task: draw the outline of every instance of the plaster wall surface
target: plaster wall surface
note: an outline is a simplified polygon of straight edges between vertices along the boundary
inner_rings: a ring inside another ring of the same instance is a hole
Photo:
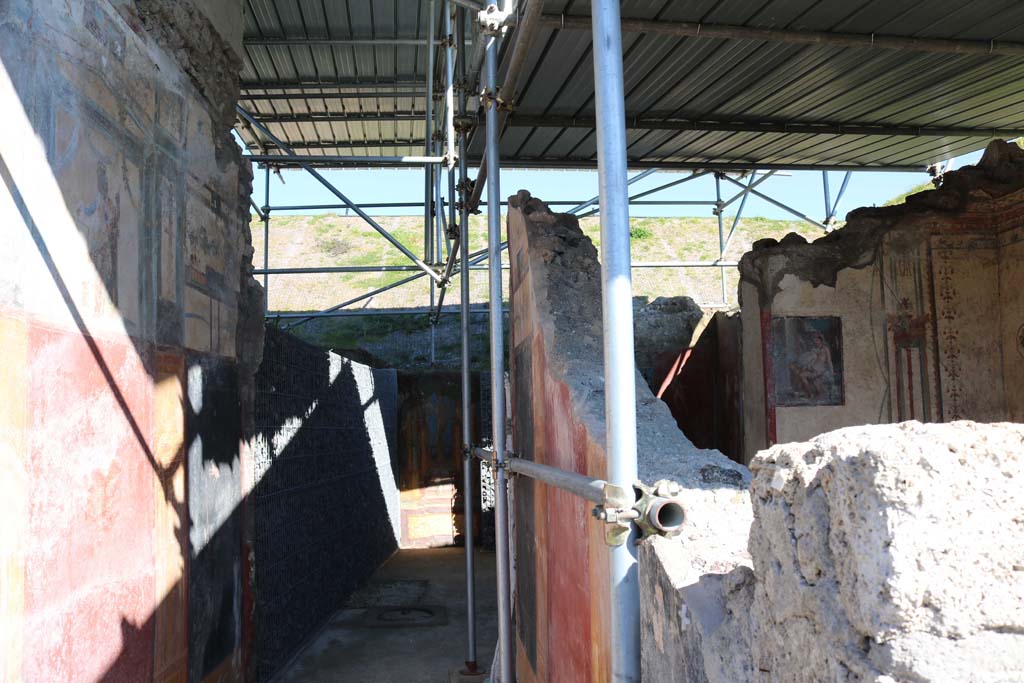
[[[220,111],[238,90],[229,55],[204,74],[200,60],[183,63],[198,50],[196,36],[214,36],[200,47],[203,54],[230,54],[199,10],[181,13],[185,25],[157,25],[142,3],[124,0],[14,1],[0,4],[0,206],[4,250],[0,254],[0,329],[6,348],[0,367],[0,400],[5,405],[0,454],[6,517],[0,535],[0,587],[3,630],[0,680],[228,680],[242,676],[245,665],[247,561],[243,548],[245,475],[243,432],[250,408],[243,399],[259,354],[259,335],[240,340],[254,310],[262,310],[261,295],[250,275],[246,201],[251,174],[240,158]],[[187,37],[172,45],[165,39],[171,34]]]
[[[510,369],[512,434],[516,453],[524,458],[599,478],[607,477],[605,440],[600,301],[600,269],[595,248],[570,214],[553,214],[544,203],[523,191],[509,199],[508,229],[511,270],[511,316]],[[519,681],[609,680],[608,552],[601,525],[590,516],[592,505],[567,493],[520,477],[515,481],[514,514],[517,675]],[[750,473],[716,451],[696,449],[678,429],[666,405],[655,398],[638,372],[636,376],[638,430],[639,476],[647,483],[670,477],[683,485],[688,515],[681,537],[661,547],[657,557],[641,547],[639,573],[642,587],[644,671],[649,680],[661,680],[662,664],[682,651],[691,670],[704,671],[706,649],[697,630],[686,641],[665,641],[664,598],[655,594],[644,574],[662,571],[650,562],[671,567],[673,587],[694,587],[686,607],[705,615],[721,609],[719,600],[697,586],[707,572],[724,573],[750,560],[744,547],[751,518],[746,488]]]
[[[763,445],[800,440],[843,426],[905,421],[1000,420],[1019,417],[1024,389],[1020,332],[1024,317],[1021,302],[1020,235],[1024,205],[1024,152],[1012,144],[993,142],[979,165],[947,174],[940,189],[911,196],[905,205],[854,210],[843,228],[810,244],[795,235],[761,243],[741,260],[746,459]],[[834,335],[828,362],[812,363],[814,341],[807,332],[781,337],[779,330],[801,325],[825,336]],[[791,381],[804,385],[799,393],[786,386]],[[764,403],[764,425],[759,411],[749,408]]]

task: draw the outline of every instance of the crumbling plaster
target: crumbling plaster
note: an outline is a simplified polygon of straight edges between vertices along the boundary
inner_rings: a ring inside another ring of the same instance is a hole
[[[918,419],[927,421],[1019,419],[1023,402],[1024,348],[1020,339],[1024,317],[1020,297],[1019,245],[1024,235],[1024,152],[1016,145],[995,141],[978,164],[945,174],[940,188],[910,196],[904,205],[858,209],[848,214],[846,226],[811,243],[792,233],[781,241],[761,240],[740,260],[746,454],[747,460],[761,447],[778,442],[802,440],[822,432],[849,425]],[[776,399],[779,351],[769,331],[775,319],[800,316],[831,316],[841,319],[843,400],[836,405],[785,405]]]
[[[601,478],[607,477],[606,465],[599,264],[596,250],[570,214],[553,214],[543,202],[522,191],[509,199],[508,225],[511,272],[511,347],[512,419],[515,448],[522,457]],[[590,519],[590,506],[570,495],[520,478],[515,483],[517,614],[519,642],[517,669],[518,680],[606,680],[610,647],[606,625],[608,616],[607,553],[600,524]],[[751,518],[747,488],[749,472],[716,451],[696,449],[678,429],[666,405],[655,398],[638,371],[636,375],[639,477],[647,483],[670,477],[681,484],[688,514],[680,537],[652,553],[647,545],[640,549],[640,574],[659,571],[657,565],[669,566],[678,585],[695,585],[688,606],[703,618],[717,609],[698,585],[704,573],[724,572],[749,561],[744,545]],[[703,670],[705,648],[697,637],[688,641],[686,659]],[[645,592],[642,597],[645,615],[661,613],[661,599]],[[652,629],[645,626],[645,661],[660,651]]]
[[[251,173],[230,136],[229,106],[237,95],[239,60],[195,3],[117,0],[16,0],[0,4],[0,213],[4,227],[4,251],[0,255],[0,332],[10,352],[0,364],[0,397],[5,406],[25,406],[4,423],[0,463],[7,513],[0,539],[4,680],[138,680],[241,676],[245,666],[247,553],[243,552],[243,423],[251,421],[251,378],[261,354],[262,292],[251,276],[247,207]]]

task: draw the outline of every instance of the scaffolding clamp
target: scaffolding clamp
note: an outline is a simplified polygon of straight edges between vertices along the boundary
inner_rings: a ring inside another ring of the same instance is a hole
[[[500,10],[496,4],[488,4],[485,8],[478,12],[477,17],[477,21],[480,28],[480,32],[485,35],[494,36],[504,33],[506,26],[513,22],[515,18],[514,13]]]
[[[592,509],[593,516],[606,524],[605,541],[608,546],[621,546],[628,540],[631,524],[635,523],[641,533],[638,543],[653,536],[672,538],[680,534],[685,517],[685,512],[680,496],[682,489],[678,483],[666,479],[657,481],[653,486],[646,486],[641,481],[634,482],[634,496],[628,496],[622,488],[608,483],[604,484],[605,502]]]

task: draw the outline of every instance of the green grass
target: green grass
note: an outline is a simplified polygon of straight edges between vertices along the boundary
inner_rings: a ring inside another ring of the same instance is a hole
[[[274,216],[271,221],[270,267],[409,265],[410,261],[360,218],[327,213],[309,216]],[[710,217],[634,218],[631,223],[631,254],[634,261],[717,260],[719,239],[717,219]],[[307,311],[321,309],[409,277],[413,272],[345,273],[270,276],[269,305],[271,310]],[[721,302],[721,274],[717,268],[677,269],[635,269],[633,281],[635,295],[647,297],[689,295],[700,303]],[[725,260],[738,260],[757,238],[780,237],[795,231],[812,241],[822,233],[812,225],[796,221],[748,218],[741,221],[725,255]],[[371,308],[415,308],[429,305],[429,282],[424,277],[360,303]],[[377,217],[379,224],[415,253],[423,253],[423,225],[421,216]],[[470,217],[470,251],[480,250],[486,246],[486,215]],[[475,304],[487,301],[487,271],[473,271],[470,275],[470,298]],[[597,216],[580,219],[581,228],[600,250],[600,226]],[[254,263],[263,264],[263,224],[253,221]],[[729,303],[734,303],[738,277],[734,267],[727,269],[726,295]],[[732,225],[732,216],[725,216],[723,223],[727,232]],[[451,282],[457,293],[460,278],[457,273]],[[374,325],[389,326],[394,321],[379,320]],[[374,334],[373,324],[364,333]],[[503,291],[508,292],[507,273]],[[450,291],[448,301],[454,303]]]

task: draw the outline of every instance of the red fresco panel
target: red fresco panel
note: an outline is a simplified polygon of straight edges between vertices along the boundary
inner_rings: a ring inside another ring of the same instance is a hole
[[[119,680],[150,680],[153,651],[151,613],[154,605],[153,470],[147,457],[151,420],[152,382],[130,338],[95,340],[92,348],[81,334],[33,324],[29,334],[28,445],[29,532],[26,549],[25,616],[23,674],[25,680],[54,681],[94,681],[106,676]],[[124,415],[129,410],[135,429]],[[101,370],[101,363],[110,371],[107,377]],[[120,405],[111,382],[122,398]]]

